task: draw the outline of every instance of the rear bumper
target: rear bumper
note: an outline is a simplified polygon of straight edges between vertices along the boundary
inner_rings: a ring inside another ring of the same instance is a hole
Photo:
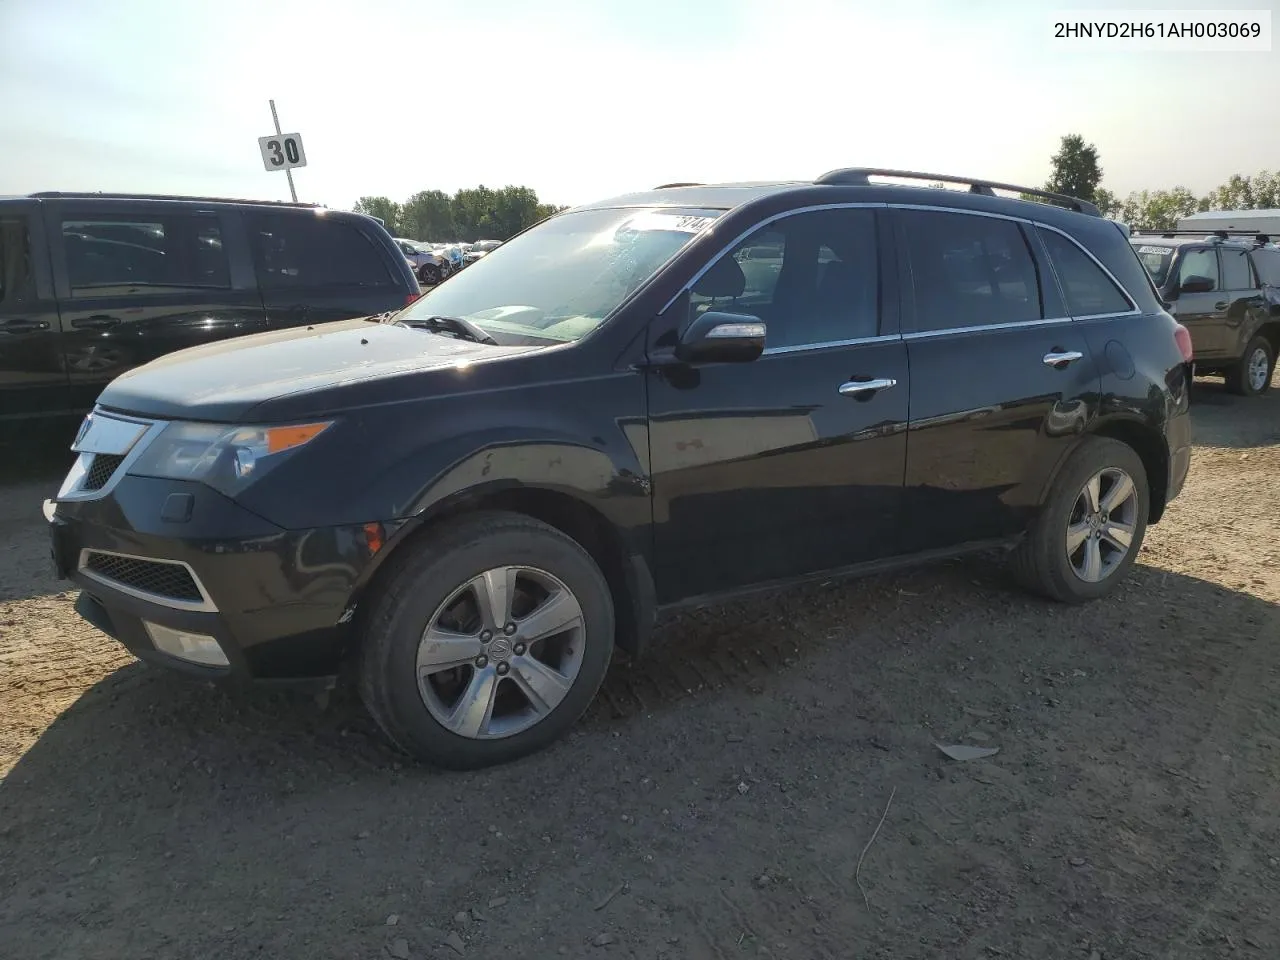
[[[337,672],[348,647],[353,597],[370,567],[373,551],[363,525],[284,531],[201,484],[125,476],[105,498],[46,503],[55,572],[82,588],[76,611],[140,658],[202,678],[250,681],[300,682],[328,678]],[[215,666],[171,655],[158,648],[146,624],[213,638],[227,663]],[[191,497],[189,519],[177,523],[161,518],[162,505],[175,493]],[[187,595],[169,588],[165,580],[139,580],[133,570],[177,573]],[[123,573],[100,563],[104,556],[123,559],[130,567]]]

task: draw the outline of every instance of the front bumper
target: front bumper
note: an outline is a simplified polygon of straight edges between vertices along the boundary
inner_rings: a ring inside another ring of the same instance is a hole
[[[200,483],[125,476],[104,497],[46,502],[56,574],[74,582],[83,590],[76,609],[85,619],[119,641],[141,659],[174,667],[199,677],[275,681],[323,680],[337,672],[348,646],[353,597],[369,571],[384,531],[377,524],[291,530],[281,529]],[[227,664],[212,666],[171,655],[158,648],[145,624],[215,638]],[[137,570],[179,576],[138,580]],[[178,513],[167,507],[175,494],[188,508]]]

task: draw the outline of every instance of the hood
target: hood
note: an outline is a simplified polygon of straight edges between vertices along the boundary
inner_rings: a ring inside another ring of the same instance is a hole
[[[242,422],[257,406],[282,397],[303,394],[329,394],[337,388],[455,367],[459,364],[483,361],[540,350],[539,346],[498,346],[479,344],[421,330],[359,319],[233,338],[172,353],[126,373],[111,382],[97,400],[102,406],[143,416],[224,422]]]

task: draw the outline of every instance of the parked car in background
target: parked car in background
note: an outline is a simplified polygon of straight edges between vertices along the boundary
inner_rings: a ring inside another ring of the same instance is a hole
[[[418,758],[449,767],[476,767],[524,756],[560,736],[593,700],[616,646],[642,654],[659,611],[816,578],[862,573],[994,547],[1009,548],[1018,580],[1054,601],[1083,602],[1111,593],[1133,564],[1146,533],[1181,490],[1190,464],[1188,334],[1163,308],[1127,238],[1090,203],[1037,190],[928,174],[846,168],[805,183],[673,187],[613,198],[556,215],[514,238],[389,321],[361,321],[197,348],[114,381],[81,431],[78,461],[47,508],[57,571],[82,588],[76,610],[143,658],[207,678],[322,679],[351,662],[369,712],[391,740]],[[966,192],[874,182],[885,175],[965,184]],[[994,195],[997,189],[1035,194],[1067,208]]]
[[[1222,374],[1231,392],[1256,397],[1269,389],[1280,348],[1280,250],[1267,235],[1231,234],[1224,230],[1216,235],[1176,231],[1153,235],[1133,235],[1130,240],[1172,314],[1191,332],[1197,373]]]
[[[233,336],[276,331],[400,309],[420,293],[402,254],[385,230],[369,217],[307,205],[195,198],[106,194],[44,193],[0,199],[0,430],[33,421],[80,415],[92,406],[105,384],[136,366],[176,350]]]
[[[425,286],[433,286],[442,281],[450,271],[450,263],[429,244],[404,238],[397,238],[396,242],[421,284]]]

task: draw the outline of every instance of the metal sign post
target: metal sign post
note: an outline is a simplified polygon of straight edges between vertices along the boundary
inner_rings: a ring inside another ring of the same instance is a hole
[[[276,131],[275,135],[257,138],[265,169],[269,172],[277,172],[282,170],[286,173],[293,202],[297,204],[297,195],[292,175],[292,168],[306,166],[306,158],[300,133],[282,134],[274,100],[269,101],[274,126]]]

